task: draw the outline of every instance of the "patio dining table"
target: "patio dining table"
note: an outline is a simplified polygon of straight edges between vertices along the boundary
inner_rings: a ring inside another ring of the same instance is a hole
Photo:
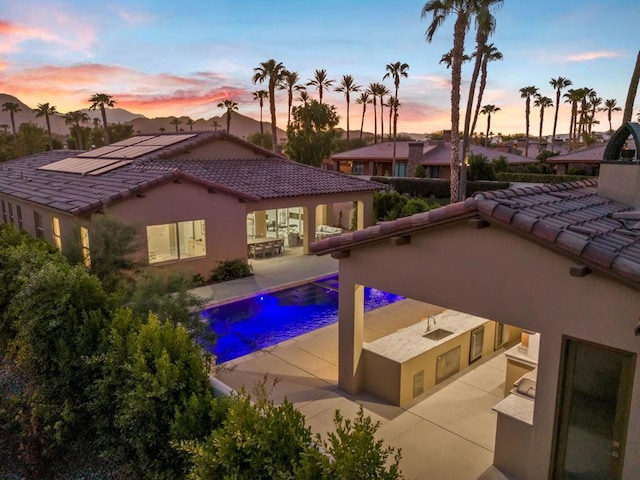
[[[248,255],[256,259],[258,255],[265,257],[277,253],[281,254],[284,250],[284,238],[276,238],[263,237],[259,238],[248,239],[247,242]]]

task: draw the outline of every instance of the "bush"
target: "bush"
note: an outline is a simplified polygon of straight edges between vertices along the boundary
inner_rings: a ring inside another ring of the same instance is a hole
[[[564,183],[588,179],[593,177],[574,175],[537,174],[535,173],[508,173],[504,172],[496,175],[496,178],[500,181],[511,182],[534,183]]]
[[[401,194],[406,194],[412,197],[428,198],[447,199],[450,195],[450,183],[448,180],[436,179],[408,178],[400,177],[389,178],[387,177],[372,177],[372,180],[389,185],[395,191]],[[466,192],[468,197],[479,191],[498,190],[509,188],[509,182],[500,179],[500,181],[468,181]],[[375,209],[375,199],[374,201],[374,211]]]
[[[469,181],[482,180],[494,180],[494,171],[486,156],[482,154],[472,154],[468,156],[469,166],[467,172],[467,178]]]
[[[252,267],[246,260],[238,258],[239,259],[227,260],[218,263],[220,264],[213,271],[210,280],[215,282],[219,282],[232,280],[246,277],[252,275]]]

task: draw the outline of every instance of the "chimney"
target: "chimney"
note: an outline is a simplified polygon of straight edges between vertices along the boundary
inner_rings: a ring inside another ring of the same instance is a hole
[[[640,210],[640,124],[633,122],[625,122],[612,136],[605,150],[600,168],[598,187],[598,195],[633,207]]]
[[[443,138],[444,142],[446,142],[450,143],[452,138],[452,134],[451,130],[443,130]]]
[[[424,142],[410,142],[408,148],[408,158],[407,173],[411,176],[415,177],[416,167],[422,163],[423,157],[424,146]]]

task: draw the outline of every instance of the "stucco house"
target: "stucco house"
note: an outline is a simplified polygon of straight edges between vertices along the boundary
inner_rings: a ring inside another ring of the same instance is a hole
[[[628,122],[613,136],[605,152],[598,180],[480,193],[462,202],[312,244],[312,252],[339,257],[339,387],[352,394],[370,389],[372,376],[389,385],[408,368],[413,381],[437,377],[439,368],[399,364],[397,369],[380,370],[363,338],[363,290],[366,285],[456,311],[524,329],[519,351],[535,350],[535,368],[520,380],[527,387],[510,394],[493,408],[498,412],[494,464],[507,478],[536,480],[550,478],[637,479],[640,471],[640,154],[640,125]],[[439,354],[444,369],[463,359],[470,346],[462,354],[446,349]],[[637,149],[633,159],[623,158],[622,150],[632,139]],[[446,332],[440,332],[443,339],[435,340],[437,348],[447,342]],[[416,338],[429,334],[428,326],[415,333]],[[529,336],[536,337],[535,346],[527,343]]]
[[[414,176],[416,165],[423,165],[426,170],[427,178],[433,178],[450,179],[451,144],[450,131],[446,131],[443,140],[431,140],[415,142],[409,142],[405,141],[396,143],[396,166],[397,176],[403,177]],[[393,157],[393,142],[387,142],[367,146],[332,155],[330,162],[333,170],[359,175],[376,176],[390,176]],[[471,153],[477,155],[482,154],[490,161],[499,157],[505,158],[510,166],[537,164],[537,160],[499,150],[489,148],[479,145],[471,145]]]
[[[548,158],[548,163],[555,165],[557,174],[567,174],[572,167],[586,171],[589,175],[598,175],[599,169],[607,144],[599,144],[594,146],[581,149],[560,155]]]
[[[208,276],[221,260],[254,258],[280,252],[285,248],[298,248],[301,254],[308,252],[308,246],[316,237],[316,227],[363,228],[372,222],[373,193],[383,187],[377,183],[301,164],[221,131],[204,131],[177,134],[139,135],[110,145],[87,151],[56,150],[0,163],[0,219],[41,238],[47,239],[63,250],[72,236],[81,241],[86,260],[90,259],[91,223],[93,216],[105,214],[138,228],[142,247],[138,254],[139,258],[161,268]]]

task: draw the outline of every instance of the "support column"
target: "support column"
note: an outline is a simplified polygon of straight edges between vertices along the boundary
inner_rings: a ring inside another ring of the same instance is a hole
[[[309,245],[315,241],[316,215],[316,206],[314,205],[309,207],[303,207],[304,216],[303,231],[303,255],[309,255]]]
[[[361,363],[363,344],[364,312],[364,286],[345,282],[341,278],[339,288],[339,329],[338,384],[339,388],[350,394],[356,394],[360,392],[362,387],[363,367]]]

